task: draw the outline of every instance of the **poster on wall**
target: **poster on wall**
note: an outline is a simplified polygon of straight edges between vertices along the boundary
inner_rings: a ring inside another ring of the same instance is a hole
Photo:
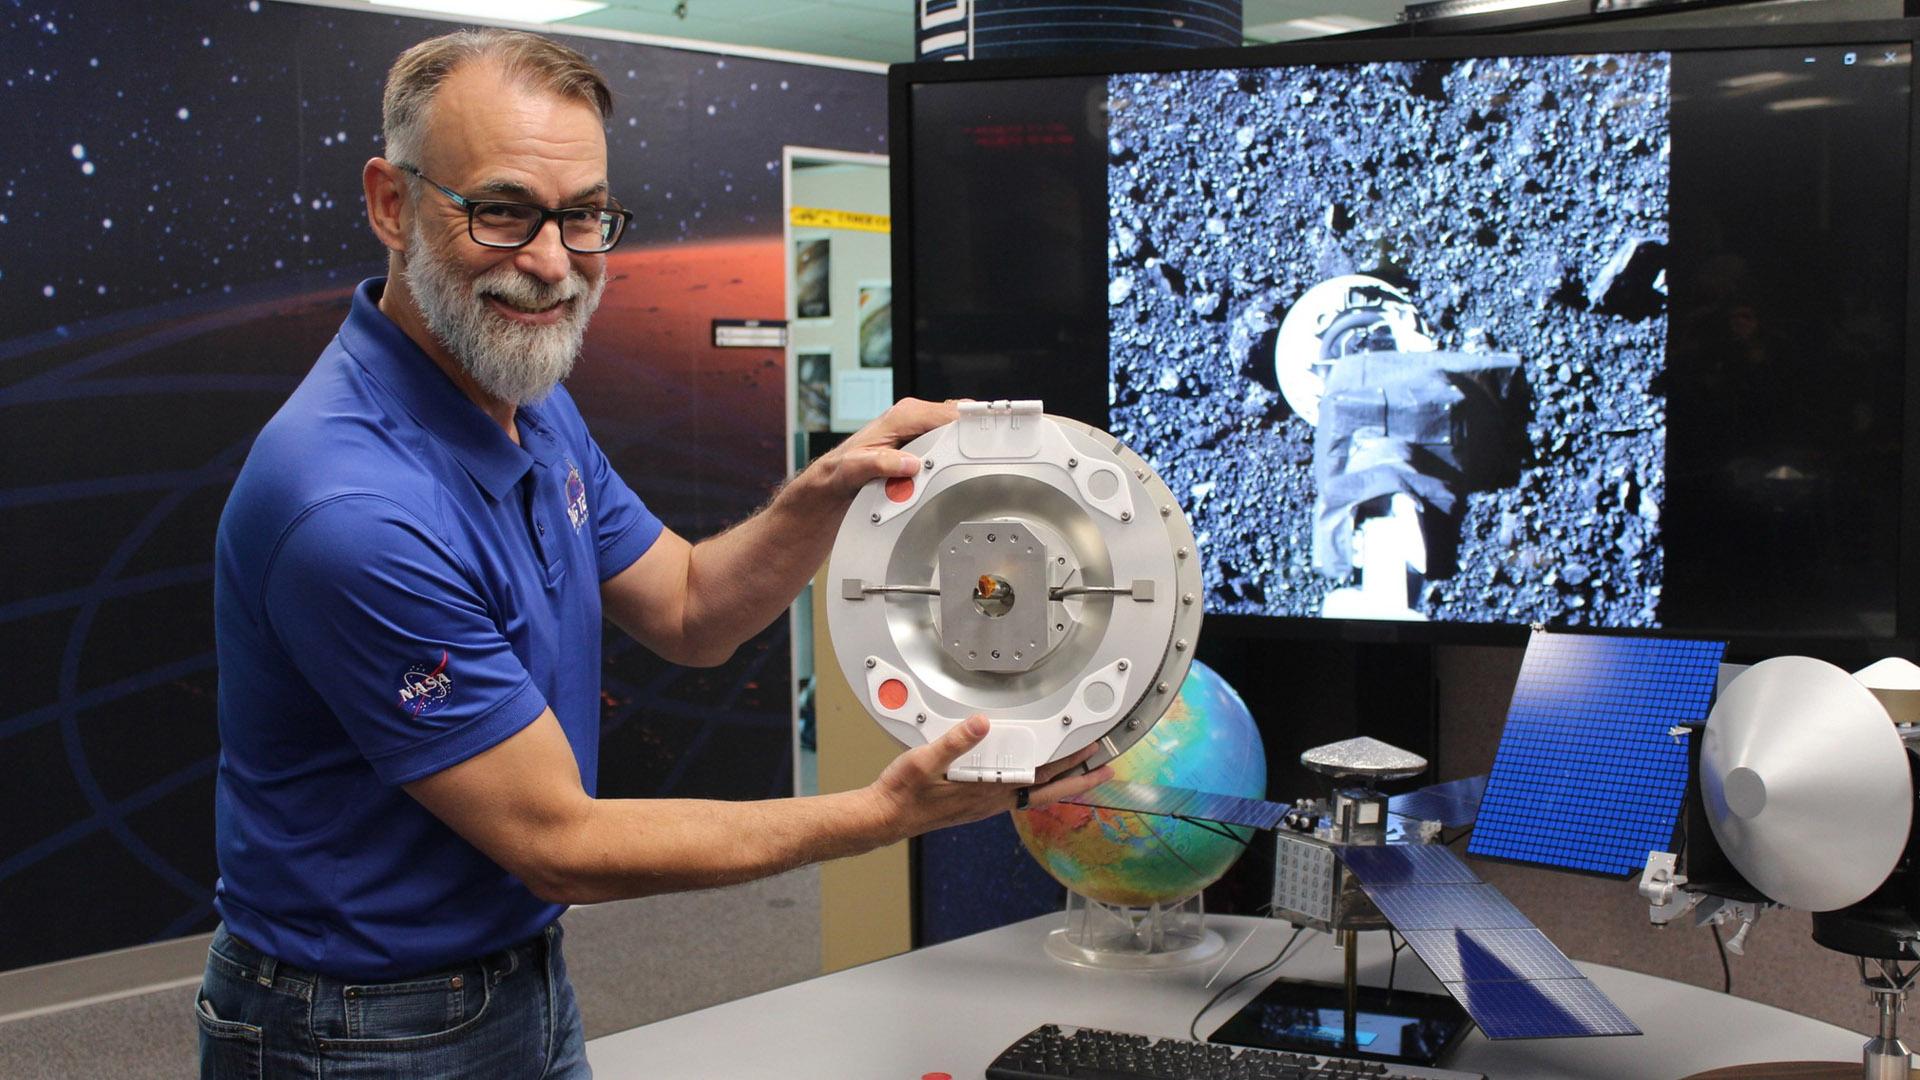
[[[825,432],[831,429],[831,391],[832,351],[826,348],[800,349],[796,355],[796,392],[797,420],[800,430]]]
[[[831,240],[826,237],[796,239],[794,255],[796,314],[799,318],[822,319],[831,317],[830,284]]]
[[[356,283],[385,273],[387,252],[368,228],[359,190],[362,165],[381,150],[381,76],[401,50],[456,23],[329,7],[229,0],[40,0],[30,10],[0,2],[0,34],[17,69],[41,72],[8,86],[0,137],[10,149],[0,227],[0,355],[8,366],[9,422],[48,437],[15,439],[0,459],[0,531],[20,572],[0,592],[0,654],[7,657],[0,751],[14,782],[0,798],[0,925],[34,930],[0,934],[0,971],[210,931],[214,924],[214,792],[220,752],[212,595],[214,535],[234,475],[257,434],[338,331]],[[875,72],[571,36],[612,81],[617,112],[607,137],[609,183],[635,207],[635,221],[606,262],[606,296],[566,386],[612,465],[671,529],[695,540],[750,515],[785,474],[786,376],[780,347],[715,348],[715,321],[779,321],[790,241],[776,215],[783,176],[764,167],[790,142],[862,153],[885,150],[885,77]],[[789,621],[784,615],[718,668],[678,668],[618,632],[603,644],[599,795],[610,797],[774,798],[793,793]],[[130,89],[144,79],[166,87],[163,103]],[[226,184],[203,184],[214,149]],[[100,208],[76,234],[75,206]]]
[[[892,359],[891,281],[861,281],[857,288],[858,364],[864,368],[890,368]]]

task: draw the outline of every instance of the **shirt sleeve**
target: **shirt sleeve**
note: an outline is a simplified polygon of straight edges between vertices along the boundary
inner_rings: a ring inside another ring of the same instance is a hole
[[[274,555],[265,579],[264,602],[270,628],[383,782],[397,786],[446,769],[504,740],[538,717],[548,705],[502,633],[474,571],[415,516],[390,499],[358,493],[335,498],[311,510],[294,525]]]
[[[629,566],[647,551],[664,531],[664,524],[645,505],[615,471],[597,444],[589,440],[586,452],[588,481],[594,493],[596,540],[599,580],[604,582]]]

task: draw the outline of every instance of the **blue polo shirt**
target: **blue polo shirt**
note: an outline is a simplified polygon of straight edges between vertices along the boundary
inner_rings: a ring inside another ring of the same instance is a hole
[[[255,443],[225,508],[217,539],[215,592],[222,750],[216,793],[219,912],[233,932],[287,963],[342,977],[398,978],[485,954],[535,935],[560,913],[421,807],[400,786],[458,764],[518,732],[551,706],[567,734],[588,793],[595,791],[600,713],[601,583],[638,559],[662,532],[661,523],[613,472],[565,390],[517,412],[518,446],[377,308],[384,281],[361,284],[340,332]]]

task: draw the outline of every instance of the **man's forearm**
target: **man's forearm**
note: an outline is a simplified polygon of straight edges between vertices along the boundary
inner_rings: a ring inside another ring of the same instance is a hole
[[[732,885],[824,861],[860,854],[905,838],[880,811],[871,792],[864,789],[830,795],[749,802],[690,800],[599,800],[573,828],[561,832],[549,858],[534,861],[539,870],[526,873],[529,887],[548,902],[576,904]]]
[[[405,786],[434,815],[550,903],[580,903],[734,884],[816,862],[859,854],[937,828],[974,821],[1017,805],[1013,787],[944,779],[953,762],[979,745],[990,730],[986,718],[973,717],[929,743],[898,755],[873,782],[857,790],[810,797],[739,802],[674,799],[596,799],[585,793],[569,741],[549,709],[520,732],[455,766]],[[1044,767],[1022,804],[1036,806],[1084,792],[1112,775],[1109,768],[1067,775],[1083,763],[1091,747],[1081,754]]]

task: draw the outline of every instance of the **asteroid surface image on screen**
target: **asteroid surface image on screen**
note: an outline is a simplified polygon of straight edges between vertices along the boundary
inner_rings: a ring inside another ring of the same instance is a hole
[[[1209,612],[1635,627],[1658,626],[1663,566],[1660,518],[1664,489],[1669,56],[1636,53],[1121,75],[1110,79],[1108,284],[1111,430],[1153,462],[1183,502],[1200,538]]]

